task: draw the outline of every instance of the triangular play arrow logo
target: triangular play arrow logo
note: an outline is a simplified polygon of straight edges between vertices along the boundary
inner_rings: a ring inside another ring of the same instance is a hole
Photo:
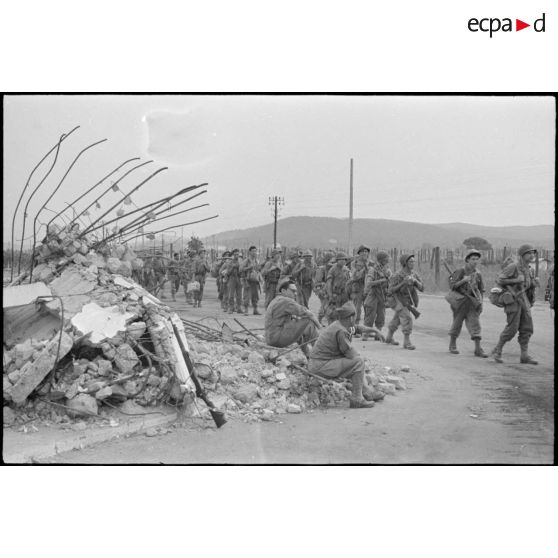
[[[516,19],[516,31],[519,31],[526,28],[530,26],[530,24],[524,22],[518,19]]]

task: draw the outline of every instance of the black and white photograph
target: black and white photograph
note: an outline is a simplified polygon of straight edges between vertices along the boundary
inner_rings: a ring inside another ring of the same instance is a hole
[[[557,101],[553,95],[425,94],[5,94],[3,100],[3,462],[11,464],[305,464],[551,464],[554,460],[554,205]]]

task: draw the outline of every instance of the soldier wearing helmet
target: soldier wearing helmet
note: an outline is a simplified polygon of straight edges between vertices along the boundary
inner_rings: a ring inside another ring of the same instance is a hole
[[[404,336],[403,349],[413,350],[416,348],[411,342],[410,335],[412,331],[413,322],[411,310],[418,305],[418,295],[417,290],[422,292],[425,289],[421,279],[414,270],[415,260],[414,255],[410,254],[401,254],[400,259],[401,269],[390,278],[388,289],[388,298],[390,306],[394,309],[394,316],[388,327],[388,333],[385,342],[389,344],[398,345],[398,342],[393,340],[393,335],[400,325]]]
[[[465,255],[465,266],[456,270],[450,276],[450,287],[454,297],[450,303],[453,315],[453,320],[449,333],[450,337],[449,352],[453,354],[459,354],[456,343],[464,322],[469,333],[475,345],[474,355],[485,359],[488,355],[483,350],[480,344],[481,334],[480,315],[483,309],[482,304],[485,289],[482,277],[477,267],[482,255],[479,251],[472,249]]]
[[[356,313],[355,324],[360,324],[363,303],[364,287],[365,280],[369,265],[369,258],[370,250],[367,246],[361,245],[357,251],[358,257],[351,262],[350,272],[351,270],[350,289],[350,297],[356,309]]]
[[[330,269],[326,281],[326,289],[328,300],[328,304],[326,308],[326,317],[329,324],[333,323],[336,319],[336,310],[349,301],[349,295],[347,291],[347,285],[350,279],[350,271],[346,264],[349,257],[343,252],[338,252],[335,257],[335,263]]]
[[[252,306],[254,315],[260,315],[257,305],[259,300],[259,296],[261,289],[260,283],[261,279],[260,270],[261,266],[257,258],[257,246],[250,246],[246,259],[242,262],[240,267],[243,283],[243,296],[244,312],[247,316],[250,303]]]
[[[312,292],[314,284],[314,278],[316,267],[312,262],[313,254],[311,250],[307,250],[302,253],[302,261],[299,262],[293,270],[292,274],[297,286],[297,302],[307,308],[309,307],[309,302]]]
[[[272,259],[266,262],[262,270],[262,276],[264,280],[265,288],[265,308],[267,309],[271,301],[275,298],[277,286],[281,273],[282,267],[282,263],[281,259],[282,255],[282,250],[278,248],[273,250],[272,255]]]
[[[537,250],[531,245],[525,244],[518,248],[517,260],[507,265],[498,276],[497,283],[505,292],[502,298],[507,321],[507,325],[502,332],[497,344],[491,353],[497,363],[503,362],[502,351],[504,344],[513,339],[518,333],[518,342],[521,350],[520,363],[527,364],[539,364],[536,360],[529,355],[528,350],[529,341],[534,331],[531,311],[535,298],[535,291],[538,280],[529,264],[535,260]]]
[[[328,304],[328,295],[325,287],[326,281],[330,268],[336,262],[333,258],[333,263],[329,260],[332,260],[332,256],[330,252],[325,252],[322,257],[321,264],[316,268],[314,278],[314,292],[320,301],[320,307],[318,317],[319,322],[322,323],[322,321],[325,316],[326,309]]]
[[[388,285],[392,274],[389,264],[389,256],[387,252],[383,251],[379,251],[376,255],[376,263],[370,266],[365,279],[364,294],[364,325],[371,327],[376,327],[380,332],[385,323],[386,307]],[[368,336],[364,335],[362,340],[366,340]]]

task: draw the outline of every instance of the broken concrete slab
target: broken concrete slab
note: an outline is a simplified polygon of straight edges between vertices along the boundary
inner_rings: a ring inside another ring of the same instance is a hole
[[[39,297],[52,295],[51,289],[45,284],[41,282],[37,282],[35,283],[27,284],[3,288],[3,309],[18,307],[33,304]]]
[[[131,313],[122,313],[117,305],[104,308],[93,302],[83,305],[83,309],[70,320],[72,324],[82,336],[91,332],[90,341],[94,344],[100,343],[106,339],[109,339],[126,330],[126,323],[135,316]]]
[[[37,387],[51,370],[55,363],[59,339],[57,334],[48,344],[39,357],[23,370],[20,379],[11,389],[10,395],[16,404],[22,404],[26,399]],[[65,332],[62,332],[62,337],[60,345],[59,359],[63,358],[71,349],[73,345],[73,338]]]
[[[68,401],[67,405],[71,410],[67,411],[69,415],[75,417],[82,415],[98,415],[98,406],[97,402],[95,398],[89,395],[81,393],[77,395],[72,399]]]

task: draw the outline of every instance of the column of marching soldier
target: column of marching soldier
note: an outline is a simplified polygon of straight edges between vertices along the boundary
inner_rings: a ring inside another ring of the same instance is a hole
[[[413,322],[420,314],[417,308],[424,285],[415,268],[414,254],[402,254],[399,259],[400,269],[395,273],[391,272],[388,252],[379,251],[372,262],[369,247],[361,245],[352,261],[344,252],[325,253],[316,265],[311,250],[291,252],[283,263],[282,249],[275,249],[265,263],[260,262],[255,245],[250,247],[245,258],[238,249],[227,251],[210,267],[205,250],[191,251],[182,260],[177,253],[166,267],[161,253],[146,262],[147,276],[151,277],[150,290],[156,294],[168,277],[170,281],[173,300],[182,282],[186,299],[195,307],[201,307],[206,276],[209,272],[216,278],[219,298],[224,312],[248,314],[251,305],[254,315],[260,315],[258,305],[262,289],[265,296],[265,334],[268,345],[281,348],[297,342],[307,358],[309,371],[326,378],[350,378],[353,388],[351,408],[364,408],[372,406],[377,394],[366,384],[363,359],[351,345],[352,336],[361,336],[364,342],[371,337],[392,345],[400,345],[393,337],[400,327],[403,334],[403,348],[409,350],[416,348],[411,341]],[[538,282],[530,265],[536,257],[536,249],[526,244],[519,247],[516,260],[509,258],[504,264],[489,298],[492,303],[504,309],[507,323],[491,354],[495,361],[501,363],[503,345],[517,335],[521,351],[520,362],[526,364],[538,364],[528,352],[529,340],[534,331],[531,311]],[[449,353],[458,354],[457,341],[464,322],[474,344],[474,356],[488,358],[481,345],[480,316],[482,312],[485,288],[482,276],[478,268],[482,253],[471,249],[466,255],[464,266],[451,273],[449,280],[450,291],[446,297],[453,315],[450,331]],[[313,293],[319,298],[320,306],[317,317],[309,309],[309,301]],[[385,336],[382,332],[386,319],[386,307],[394,311]],[[547,297],[553,309],[554,290],[552,269],[548,290],[553,291]],[[329,324],[322,328],[324,318]]]
[[[186,301],[200,308],[207,273],[216,278],[219,298],[223,312],[248,314],[251,305],[254,315],[260,315],[258,305],[262,288],[265,299],[265,336],[267,344],[281,349],[297,342],[307,359],[309,371],[324,378],[335,379],[350,379],[352,387],[350,408],[367,408],[383,396],[367,385],[364,360],[351,344],[352,336],[361,336],[363,341],[372,338],[393,345],[400,345],[393,336],[400,327],[403,334],[403,348],[409,350],[416,348],[411,341],[413,322],[420,314],[417,308],[424,285],[415,268],[414,254],[402,254],[399,259],[400,269],[395,273],[391,272],[388,252],[379,251],[372,262],[369,248],[361,244],[352,260],[343,252],[325,253],[316,265],[311,250],[291,252],[283,263],[282,249],[275,249],[265,263],[260,262],[255,245],[250,247],[245,258],[238,249],[227,251],[210,267],[205,250],[189,251],[182,260],[177,253],[165,267],[165,260],[160,253],[147,261],[144,271],[148,288],[155,294],[162,288],[166,279],[170,280],[172,298],[176,301],[176,292],[183,283]],[[535,247],[525,244],[519,248],[517,258],[505,261],[495,287],[490,292],[489,301],[504,309],[507,323],[491,354],[495,361],[502,363],[502,347],[517,334],[521,352],[520,363],[538,364],[528,353],[528,344],[533,331],[531,312],[538,280],[530,266],[536,256]],[[474,344],[474,355],[483,358],[488,356],[481,347],[481,317],[485,288],[478,266],[482,253],[472,249],[466,255],[464,266],[451,273],[449,280],[450,291],[446,297],[453,315],[450,331],[449,353],[458,354],[457,341],[464,322]],[[318,297],[320,305],[317,317],[308,308],[312,293]],[[546,297],[553,309],[554,289],[552,269]],[[394,311],[385,336],[382,332],[386,319],[386,307]],[[323,327],[324,318],[329,324]]]

